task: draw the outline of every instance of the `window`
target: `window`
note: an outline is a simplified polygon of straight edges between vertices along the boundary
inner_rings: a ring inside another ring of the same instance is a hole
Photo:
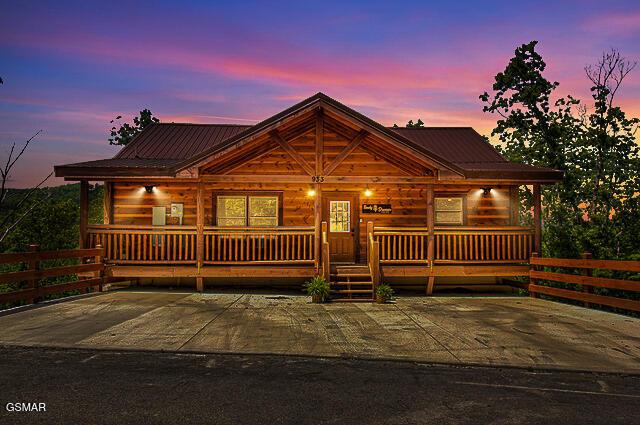
[[[217,196],[217,226],[246,226],[246,197],[242,196]]]
[[[249,196],[249,226],[278,226],[278,197],[272,196]]]
[[[351,220],[350,201],[330,201],[330,232],[350,232]]]
[[[448,224],[463,225],[463,197],[435,197],[435,224]]]
[[[261,227],[278,226],[279,222],[278,212],[279,208],[279,196],[258,195],[254,196],[241,195],[217,196],[216,212],[217,226],[252,226]]]

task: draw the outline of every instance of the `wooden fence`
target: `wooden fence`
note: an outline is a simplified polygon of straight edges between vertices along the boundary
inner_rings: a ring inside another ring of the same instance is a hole
[[[540,294],[583,302],[587,306],[595,304],[627,310],[640,312],[640,301],[593,293],[594,287],[636,292],[640,292],[640,281],[592,276],[592,270],[597,269],[631,272],[640,272],[640,261],[593,260],[588,258],[577,259],[542,258],[533,253],[530,262],[530,281],[528,289],[532,297],[536,297]],[[547,286],[540,284],[540,280],[559,282],[581,286],[576,289],[566,289]],[[579,269],[582,274],[574,274],[546,271],[542,267],[555,267],[565,269]]]
[[[104,251],[102,247],[86,249],[75,249],[52,251],[39,251],[37,245],[30,245],[30,252],[8,253],[0,254],[0,265],[17,264],[25,264],[28,269],[0,274],[0,284],[18,284],[24,287],[8,292],[0,293],[0,303],[5,303],[25,301],[29,303],[38,302],[42,297],[53,294],[57,294],[72,290],[87,290],[91,288],[102,292],[102,286],[104,282],[104,266],[103,259]],[[52,285],[41,285],[41,279],[74,275],[82,278]],[[64,259],[77,259],[80,264],[56,266],[46,268],[42,266],[41,262],[49,260],[61,260]]]

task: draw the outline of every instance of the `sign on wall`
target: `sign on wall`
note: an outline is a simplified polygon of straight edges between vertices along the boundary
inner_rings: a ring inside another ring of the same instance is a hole
[[[392,214],[392,208],[391,204],[362,204],[362,214]]]

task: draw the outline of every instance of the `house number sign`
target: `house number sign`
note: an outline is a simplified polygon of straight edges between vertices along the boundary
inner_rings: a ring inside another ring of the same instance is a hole
[[[325,179],[324,176],[312,176],[312,182],[316,183],[320,183],[324,182]]]
[[[391,204],[362,204],[362,214],[392,214],[392,208]]]

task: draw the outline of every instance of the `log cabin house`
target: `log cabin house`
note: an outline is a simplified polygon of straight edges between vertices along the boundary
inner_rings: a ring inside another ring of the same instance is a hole
[[[113,158],[56,166],[56,176],[81,183],[81,246],[86,247],[103,246],[111,275],[116,277],[190,279],[199,291],[216,278],[254,280],[268,278],[305,280],[319,273],[331,281],[336,296],[370,299],[376,284],[412,278],[420,281],[428,294],[448,278],[486,277],[491,279],[527,274],[530,254],[541,251],[540,186],[562,180],[562,171],[509,162],[470,127],[388,128],[323,94],[319,93],[255,125],[158,123],[148,126]],[[88,181],[105,182],[104,225],[88,225]],[[532,185],[535,201],[533,229],[518,224],[518,189],[519,185]]]

